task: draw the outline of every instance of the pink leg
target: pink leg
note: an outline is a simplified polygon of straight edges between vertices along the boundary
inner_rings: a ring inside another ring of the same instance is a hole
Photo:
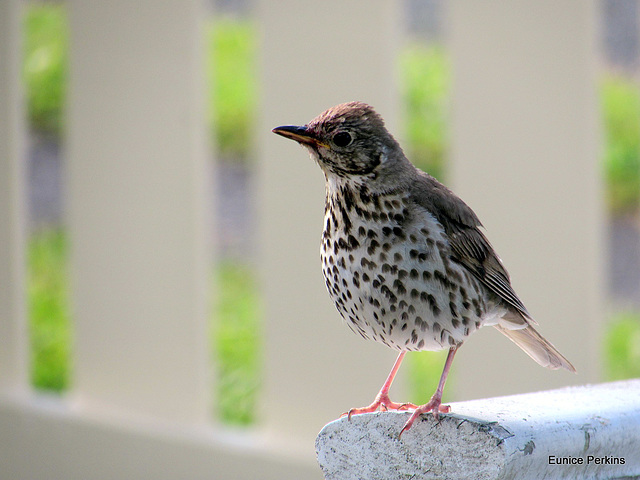
[[[439,413],[447,413],[450,411],[450,407],[446,405],[441,405],[442,394],[452,362],[458,348],[457,346],[450,348],[438,386],[436,391],[428,403],[416,408],[409,419],[405,424],[399,435],[399,437],[406,431],[410,429],[416,419],[423,413],[433,412],[434,417],[438,418]]]
[[[382,410],[403,410],[417,407],[410,403],[399,404],[391,401],[389,397],[389,390],[396,374],[398,371],[406,353],[405,351],[401,351],[398,356],[394,364],[392,369],[377,396],[372,404],[366,407],[358,408],[353,408],[343,415],[348,415],[349,420],[353,414],[354,415],[373,412],[379,408]]]

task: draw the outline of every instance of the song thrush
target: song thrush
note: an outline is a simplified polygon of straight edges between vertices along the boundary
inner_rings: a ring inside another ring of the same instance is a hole
[[[387,130],[382,119],[368,104],[351,101],[329,109],[304,126],[282,126],[272,129],[274,133],[296,141],[307,148],[324,173],[326,184],[325,215],[321,246],[322,267],[327,289],[338,310],[350,328],[364,337],[384,344],[400,352],[391,372],[373,403],[367,407],[350,409],[348,416],[383,409],[414,410],[400,433],[409,429],[418,416],[426,412],[449,412],[449,407],[441,404],[443,388],[456,351],[473,332],[486,325],[493,326],[516,344],[541,365],[553,369],[564,368],[575,373],[574,366],[534,329],[535,322],[512,288],[507,271],[480,228],[481,224],[475,213],[461,199],[431,176],[419,170],[407,159],[398,143]],[[392,381],[407,351],[449,349],[439,386],[429,402],[421,406],[391,402],[388,393]]]

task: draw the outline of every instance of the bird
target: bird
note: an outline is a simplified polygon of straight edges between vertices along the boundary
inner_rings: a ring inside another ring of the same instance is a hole
[[[306,148],[325,176],[325,203],[321,249],[322,270],[327,290],[337,309],[350,329],[367,339],[381,343],[399,352],[391,371],[371,405],[348,410],[347,417],[379,410],[412,411],[399,435],[408,430],[422,414],[431,413],[435,416],[450,412],[450,407],[441,403],[444,386],[456,352],[472,333],[485,326],[492,326],[512,341],[541,366],[553,369],[562,368],[575,373],[575,367],[533,327],[537,324],[511,286],[510,276],[483,231],[483,226],[474,211],[452,191],[433,177],[417,168],[408,160],[399,144],[387,129],[381,116],[368,104],[355,100],[329,108],[304,126],[285,125],[274,128],[273,133],[295,141]],[[426,404],[396,403],[389,398],[389,389],[407,351],[437,351],[447,349],[448,353],[436,391]]]

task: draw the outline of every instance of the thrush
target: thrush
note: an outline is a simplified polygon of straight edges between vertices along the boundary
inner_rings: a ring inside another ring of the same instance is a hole
[[[406,157],[398,143],[387,130],[382,119],[371,106],[361,102],[350,102],[330,108],[304,126],[281,126],[272,130],[275,134],[294,140],[305,147],[324,173],[326,190],[324,225],[321,244],[322,270],[329,295],[348,326],[362,337],[379,342],[400,352],[391,371],[371,406],[350,409],[347,416],[380,410],[414,410],[399,434],[409,429],[421,414],[431,411],[435,416],[451,408],[442,404],[442,393],[455,353],[471,334],[484,326],[492,326],[511,340],[540,365],[552,369],[562,368],[576,372],[570,362],[534,328],[535,322],[511,286],[509,274],[481,229],[481,223],[472,209],[450,190],[431,176],[415,167]],[[438,350],[449,349],[438,387],[428,403],[420,406],[392,402],[389,397],[389,389],[407,351]]]

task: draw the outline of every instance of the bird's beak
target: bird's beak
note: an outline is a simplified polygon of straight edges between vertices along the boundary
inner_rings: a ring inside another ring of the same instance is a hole
[[[323,145],[306,126],[280,126],[273,129],[271,132],[296,141],[302,144],[313,146]]]

